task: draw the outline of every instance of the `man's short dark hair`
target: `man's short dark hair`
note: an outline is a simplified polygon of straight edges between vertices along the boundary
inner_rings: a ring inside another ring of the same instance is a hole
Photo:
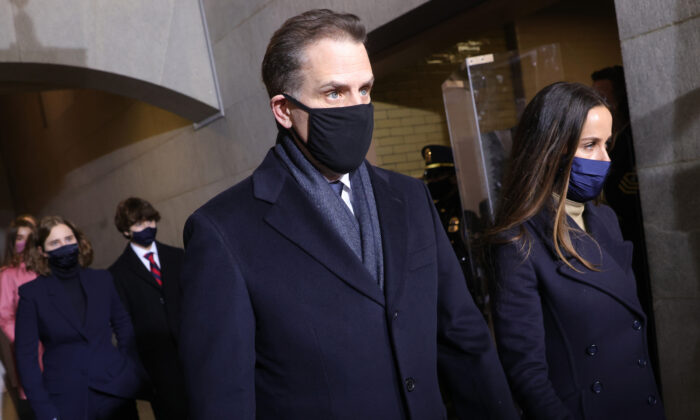
[[[361,43],[366,42],[366,30],[364,26],[356,15],[339,13],[326,9],[314,9],[288,19],[273,35],[268,45],[262,64],[262,78],[270,97],[283,93],[292,93],[300,88],[302,81],[300,70],[303,60],[304,49],[311,44],[325,38],[336,40],[343,40],[347,39]]]
[[[152,220],[158,222],[160,219],[160,215],[156,209],[147,201],[136,197],[131,197],[122,201],[118,204],[115,216],[115,225],[118,231],[122,233],[128,231],[131,226],[138,222]]]
[[[629,112],[624,71],[622,66],[617,65],[615,66],[607,67],[596,71],[591,74],[591,78],[593,82],[604,80],[609,80],[612,85],[618,109],[616,111],[620,113],[624,119],[628,119]]]

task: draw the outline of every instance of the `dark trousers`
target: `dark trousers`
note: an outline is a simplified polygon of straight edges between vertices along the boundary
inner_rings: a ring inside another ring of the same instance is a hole
[[[88,394],[88,415],[87,420],[139,420],[135,400],[122,398],[110,395],[91,389]]]

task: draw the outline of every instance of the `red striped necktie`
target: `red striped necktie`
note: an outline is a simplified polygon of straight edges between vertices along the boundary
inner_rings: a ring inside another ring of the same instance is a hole
[[[150,270],[154,278],[160,287],[161,285],[162,287],[162,281],[160,268],[158,266],[155,260],[153,252],[149,252],[145,254],[145,256],[148,260],[150,264]]]

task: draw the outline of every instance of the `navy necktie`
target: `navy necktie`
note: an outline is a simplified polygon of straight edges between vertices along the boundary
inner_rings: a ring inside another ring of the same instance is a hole
[[[343,184],[339,181],[335,181],[329,183],[334,192],[340,197],[342,193],[343,188]]]
[[[161,285],[162,287],[162,282],[160,269],[157,264],[154,257],[154,253],[150,252],[145,254],[145,256],[148,260],[150,264],[150,270],[154,278],[160,287]]]

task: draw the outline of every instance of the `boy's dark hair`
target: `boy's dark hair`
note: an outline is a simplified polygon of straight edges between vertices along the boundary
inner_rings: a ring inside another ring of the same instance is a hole
[[[152,220],[158,222],[160,219],[160,214],[148,201],[135,197],[130,197],[120,202],[117,207],[115,217],[115,226],[120,233],[128,232],[131,226],[138,222]]]
[[[324,38],[339,40],[349,39],[361,43],[366,42],[366,29],[358,17],[352,14],[339,13],[326,9],[314,9],[288,19],[272,36],[266,50],[262,65],[262,78],[270,97],[284,93],[293,94],[301,86],[302,80],[300,70],[303,60],[304,49],[309,45]]]

